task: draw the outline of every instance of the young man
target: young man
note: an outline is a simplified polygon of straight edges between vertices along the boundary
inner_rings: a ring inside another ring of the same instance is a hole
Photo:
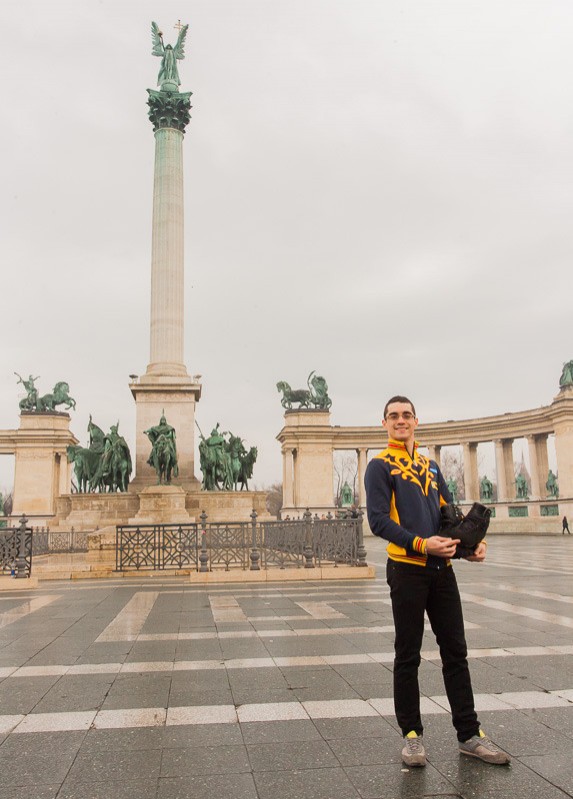
[[[458,540],[440,536],[441,506],[453,500],[436,463],[418,453],[415,432],[418,422],[412,401],[403,396],[394,396],[386,403],[382,425],[388,430],[388,447],[369,463],[365,475],[368,520],[372,533],[388,540],[387,580],[390,590],[395,628],[394,693],[395,713],[404,737],[403,762],[410,766],[422,766],[426,764],[420,706],[418,672],[426,611],[440,650],[443,677],[461,753],[495,764],[507,764],[511,760],[480,729],[476,713],[467,660],[467,650],[460,597],[450,558],[455,557]],[[486,545],[483,541],[467,560],[480,562],[485,559]]]

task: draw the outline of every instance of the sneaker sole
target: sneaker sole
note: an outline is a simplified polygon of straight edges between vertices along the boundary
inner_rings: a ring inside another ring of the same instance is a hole
[[[507,760],[501,761],[490,760],[483,757],[475,753],[459,749],[460,754],[472,757],[488,764],[495,765],[509,765],[511,761],[510,761],[509,757]]]
[[[414,762],[408,763],[406,760],[402,759],[403,764],[409,767],[425,767],[426,765],[426,759],[422,762]]]

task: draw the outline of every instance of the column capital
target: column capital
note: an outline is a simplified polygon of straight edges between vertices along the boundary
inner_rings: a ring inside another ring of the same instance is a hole
[[[173,128],[183,133],[190,119],[190,115],[191,103],[190,102],[191,92],[182,93],[178,92],[170,92],[147,89],[149,95],[148,102],[149,110],[148,115],[153,125],[154,131],[164,128]]]

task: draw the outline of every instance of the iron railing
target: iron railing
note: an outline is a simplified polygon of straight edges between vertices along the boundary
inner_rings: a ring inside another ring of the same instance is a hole
[[[11,575],[17,578],[26,578],[30,577],[32,566],[32,541],[33,535],[32,530],[28,525],[28,519],[23,514],[18,527],[6,527],[0,529],[0,575]]]
[[[33,554],[36,555],[69,553],[84,552],[88,552],[88,536],[91,531],[76,531],[73,527],[68,531],[50,531],[50,528],[33,528]]]
[[[355,518],[317,519],[307,510],[301,520],[275,521],[258,521],[256,511],[252,512],[250,522],[208,522],[206,514],[202,512],[199,523],[175,525],[122,525],[116,527],[116,571],[177,569],[203,572],[236,569],[256,571],[262,569],[311,568],[332,565],[366,566],[366,551],[363,544],[362,513]]]

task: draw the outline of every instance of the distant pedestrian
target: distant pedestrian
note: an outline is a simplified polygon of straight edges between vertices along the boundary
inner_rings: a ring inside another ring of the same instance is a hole
[[[569,529],[567,517],[564,514],[562,522],[563,529],[562,530],[562,534],[566,534],[564,533],[566,532],[571,535],[570,529]]]

